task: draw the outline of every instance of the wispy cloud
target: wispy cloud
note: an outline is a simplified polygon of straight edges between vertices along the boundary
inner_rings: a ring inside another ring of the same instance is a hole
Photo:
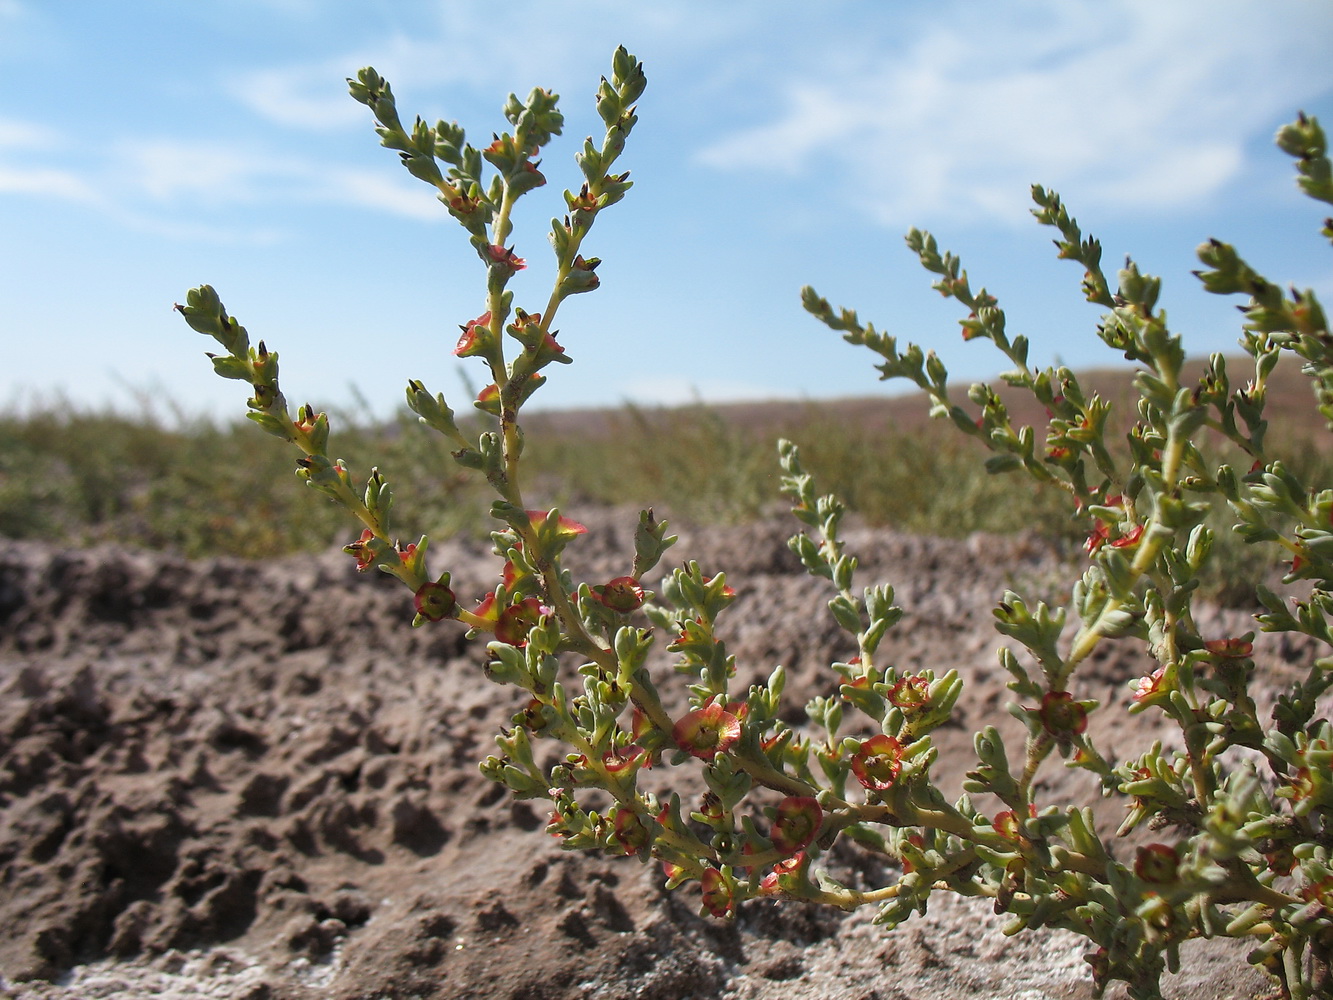
[[[53,198],[64,201],[100,205],[102,200],[93,187],[71,172],[48,168],[30,168],[24,169],[7,167],[0,163],[0,193],[17,194]]]
[[[48,149],[57,146],[60,140],[60,133],[51,127],[22,120],[9,118],[0,118],[0,151],[7,149]]]
[[[828,182],[845,198],[867,199],[877,218],[896,226],[932,213],[1013,219],[1023,216],[1028,182],[1077,187],[1081,199],[1150,209],[1208,198],[1237,176],[1243,165],[1245,144],[1300,101],[1327,89],[1327,53],[1333,49],[1333,11],[1288,0],[1276,0],[1262,11],[1237,2],[1122,0],[1093,4],[1045,1],[967,8],[967,18],[942,17],[905,39],[874,36],[817,69],[805,67],[779,86],[784,106],[777,118],[710,143],[697,154],[698,162],[724,170],[765,170]]]
[[[11,119],[0,120],[0,193],[82,204],[134,228],[175,239],[268,243],[281,237],[281,230],[272,224],[216,226],[215,217],[219,209],[312,203],[367,209],[416,220],[437,220],[442,214],[421,184],[387,171],[332,166],[315,160],[220,143],[161,138],[122,139],[108,145],[106,154],[73,167],[52,165],[51,150],[57,149],[54,134],[43,127]]]
[[[389,179],[392,175],[381,169],[368,170],[337,169],[324,171],[321,176],[322,182],[312,193],[312,198],[386,212],[397,216],[431,222],[440,222],[447,218],[426,187],[419,183],[406,184]]]
[[[713,60],[707,54],[745,37],[746,28],[767,14],[765,5],[740,3],[725,10],[708,0],[649,5],[626,5],[610,0],[585,0],[576,13],[546,0],[514,0],[503,5],[447,3],[414,6],[399,25],[391,22],[378,33],[370,32],[358,45],[333,54],[243,72],[228,87],[233,96],[257,115],[285,126],[318,131],[365,124],[367,112],[350,100],[340,80],[369,64],[388,77],[399,95],[429,94],[438,104],[429,114],[461,119],[474,101],[484,101],[484,112],[494,114],[501,96],[511,89],[522,94],[537,85],[569,95],[588,93],[617,45],[650,40],[655,51],[694,52],[702,64]],[[505,52],[519,54],[515,59],[496,58],[499,39]],[[416,110],[415,101],[408,101],[402,110],[405,116]]]
[[[366,112],[348,96],[346,89],[338,86],[338,81],[349,74],[354,59],[322,60],[317,63],[255,71],[239,77],[229,88],[235,97],[262,118],[289,127],[317,130],[337,129],[364,123]]]

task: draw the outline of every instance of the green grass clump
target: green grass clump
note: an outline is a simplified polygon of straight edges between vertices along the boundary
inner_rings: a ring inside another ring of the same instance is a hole
[[[295,480],[290,454],[272,444],[249,422],[224,425],[201,419],[165,421],[152,414],[128,416],[108,411],[83,411],[65,405],[0,415],[0,536],[13,539],[44,539],[71,546],[113,542],[144,548],[176,551],[193,558],[217,555],[255,556],[317,550],[349,540],[344,512]],[[441,439],[412,419],[380,424],[343,419],[339,443],[350,465],[367,470],[370,455],[405,466],[399,500],[406,518],[443,535],[477,522],[480,492],[454,466]]]
[[[772,442],[783,436],[799,444],[809,470],[870,524],[936,537],[1031,531],[1060,541],[1072,552],[1082,541],[1056,488],[1042,489],[1013,475],[988,476],[977,461],[980,447],[938,422],[900,424],[891,414],[850,418],[839,405],[809,403],[755,416],[742,407],[623,408],[586,420],[536,420],[530,432],[534,497],[576,513],[582,504],[653,505],[701,524],[743,524],[777,511],[779,470]],[[84,410],[65,405],[0,414],[0,537],[82,545],[109,542],[182,553],[189,557],[309,552],[347,543],[353,536],[339,507],[295,480],[290,455],[249,424]],[[491,529],[486,492],[450,459],[448,441],[406,414],[386,423],[347,413],[335,415],[334,449],[358,475],[368,474],[372,454],[390,481],[401,522],[420,525],[434,538],[462,532],[481,537]],[[1234,584],[1272,567],[1255,565],[1260,555],[1223,531],[1206,591],[1229,605],[1253,600]],[[1291,464],[1301,475],[1317,481],[1333,472],[1329,451],[1305,441],[1290,446]]]
[[[975,531],[1008,532],[1050,527],[1067,519],[1057,491],[1037,491],[1004,477],[988,476],[977,461],[982,450],[936,422],[904,429],[888,417],[849,422],[837,407],[811,403],[790,407],[784,415],[765,420],[744,420],[744,408],[717,409],[703,406],[651,411],[629,406],[605,417],[605,425],[587,433],[529,434],[541,447],[532,449],[534,463],[561,488],[567,501],[662,506],[699,523],[741,524],[779,509],[779,473],[773,441],[783,436],[800,446],[807,468],[870,524],[943,537],[959,537]]]

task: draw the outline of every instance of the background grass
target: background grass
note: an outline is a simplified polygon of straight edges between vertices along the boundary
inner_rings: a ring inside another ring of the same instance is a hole
[[[1088,529],[1071,517],[1065,495],[1019,475],[988,476],[982,467],[983,449],[942,422],[927,421],[923,400],[910,398],[823,403],[641,409],[538,415],[527,425],[528,500],[535,505],[557,504],[577,518],[579,506],[594,504],[652,505],[696,522],[739,524],[784,511],[774,442],[780,435],[795,440],[820,492],[834,492],[870,524],[936,536],[1033,531],[1077,549]],[[226,425],[144,410],[134,416],[56,404],[0,414],[0,537],[82,545],[106,542],[177,551],[191,557],[230,555],[258,558],[343,545],[358,533],[344,511],[294,479],[294,452],[245,420]],[[358,479],[378,465],[394,489],[395,524],[437,537],[462,531],[481,536],[491,529],[489,488],[452,462],[447,441],[406,414],[384,424],[355,413],[335,413],[331,453],[345,459]],[[1236,543],[1221,509],[1214,514],[1220,542],[1204,590],[1230,604],[1252,599],[1243,581],[1272,570],[1278,553]],[[1333,483],[1333,462],[1322,425],[1308,421],[1284,428],[1282,454],[1308,482]]]

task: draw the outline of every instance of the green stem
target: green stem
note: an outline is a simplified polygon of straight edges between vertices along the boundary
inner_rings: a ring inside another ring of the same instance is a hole
[[[775,769],[762,753],[739,753],[736,759],[741,768],[757,782],[765,787],[791,795],[805,797],[815,797],[820,790],[814,786]]]

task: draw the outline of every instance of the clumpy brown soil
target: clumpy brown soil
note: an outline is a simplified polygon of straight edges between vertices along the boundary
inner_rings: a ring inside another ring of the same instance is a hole
[[[871,924],[871,910],[846,914],[767,900],[745,904],[731,924],[700,918],[696,888],[667,895],[657,865],[564,853],[545,833],[542,803],[513,803],[476,770],[518,699],[482,677],[481,653],[453,623],[411,630],[408,594],[392,579],[359,577],[343,554],[263,565],[221,560],[202,562],[108,548],[76,552],[11,542],[0,558],[0,997],[83,998],[596,998],[1090,998],[1082,940],[1057,932],[1004,937],[985,902],[937,898],[927,915],[889,933]],[[867,582],[892,581],[908,615],[885,644],[897,665],[961,669],[968,683],[957,725],[941,731],[941,773],[962,776],[974,727],[993,721],[1019,745],[988,611],[1005,587],[1043,595],[1057,559],[1037,542],[983,538],[949,542],[851,530]],[[803,576],[784,544],[787,522],[684,532],[672,558],[698,558],[739,590],[726,633],[744,685],[785,663],[793,722],[809,697],[834,691],[828,659],[851,653],[828,617],[822,585]],[[1167,996],[1237,998],[1261,995],[1267,983],[1244,964],[1245,945],[1200,941],[1167,985]],[[635,512],[604,511],[569,557],[594,582],[627,572]],[[452,567],[460,596],[481,595],[495,578],[496,562],[483,545],[447,542],[432,551],[434,567]],[[1147,669],[1139,649],[1098,658],[1081,693],[1118,705],[1127,700],[1126,682]],[[1136,751],[1152,721],[1114,711],[1096,714],[1097,740],[1113,756]],[[1310,661],[1313,650],[1261,636],[1260,670],[1276,684]],[[829,861],[843,878],[884,879],[894,875],[846,849]],[[1089,791],[1055,762],[1045,783],[1052,798]],[[1206,615],[1219,637],[1252,627],[1241,611]]]

